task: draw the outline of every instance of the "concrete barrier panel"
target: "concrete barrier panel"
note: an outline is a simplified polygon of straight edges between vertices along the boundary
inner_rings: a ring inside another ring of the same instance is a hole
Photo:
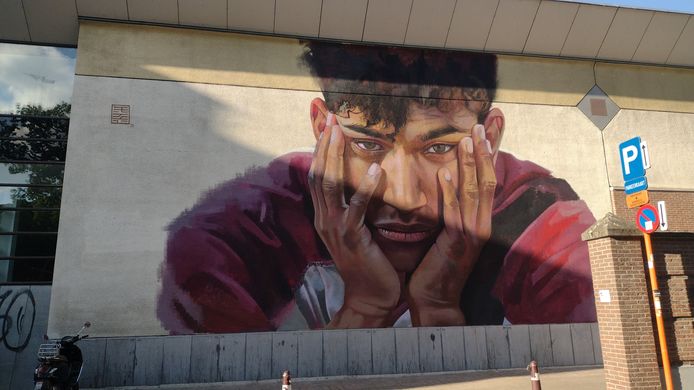
[[[395,331],[396,349],[397,373],[415,373],[420,372],[419,361],[419,351],[418,328],[396,328]]]
[[[503,369],[511,367],[509,341],[507,328],[502,326],[487,326],[485,329],[486,334],[489,368],[496,369]]]
[[[573,345],[571,339],[571,331],[570,324],[551,324],[550,329],[553,361],[555,366],[565,366],[574,365]]]
[[[105,358],[106,348],[106,339],[102,338],[95,338],[93,339],[87,339],[80,342],[80,347],[82,351],[84,361],[83,368],[80,380],[80,386],[87,388],[96,388],[105,386],[104,379]]]
[[[529,325],[531,358],[537,362],[540,368],[554,365],[552,353],[552,341],[550,333],[549,325],[544,324],[540,325]]]
[[[347,340],[347,334],[345,330],[328,330],[323,332],[323,367],[325,376],[330,376],[347,375],[348,371]]]
[[[575,365],[595,365],[595,360],[593,342],[591,330],[591,324],[587,323],[578,323],[574,324],[570,324],[571,336],[573,350],[574,362]]]
[[[272,373],[272,333],[248,333],[246,336],[246,366],[245,379],[254,381],[273,378]]]
[[[135,339],[127,338],[110,338],[106,340],[106,350],[104,376],[104,385],[113,387],[122,386],[133,386],[134,380]]]
[[[297,373],[298,349],[298,338],[296,332],[280,332],[278,333],[273,333],[272,342],[272,363],[271,378],[281,378],[282,372],[288,370],[292,373]]]
[[[443,371],[459,371],[465,369],[465,341],[462,327],[447,327],[441,328]]]
[[[471,370],[489,369],[486,336],[485,327],[478,326],[463,327],[464,333],[465,349],[466,369]]]
[[[421,372],[438,372],[443,371],[443,358],[442,345],[441,328],[418,328],[420,360],[420,368]]]
[[[191,355],[190,374],[191,382],[196,383],[204,383],[217,382],[219,379],[219,360],[221,348],[219,344],[220,338],[218,335],[193,335],[191,341]]]
[[[603,364],[603,360],[601,346],[600,338],[599,329],[598,323],[591,323],[591,333],[593,340],[594,355],[596,364]]]
[[[367,329],[355,329],[347,331],[347,343],[348,371],[349,375],[368,375],[373,372],[372,351],[372,331]]]
[[[391,374],[396,373],[396,363],[395,330],[392,328],[386,328],[382,329],[374,329],[372,335],[373,370],[373,373],[377,375],[382,374]]]
[[[508,328],[509,345],[511,364],[511,368],[526,368],[532,359],[531,354],[529,329],[528,325],[514,325]]]
[[[307,331],[303,332],[297,332],[298,346],[298,364],[296,376],[300,377],[319,377],[323,375],[323,333],[320,331]]]
[[[190,383],[191,354],[192,336],[165,336],[163,342],[163,354],[165,361],[166,368],[162,373],[162,384]]]
[[[219,367],[219,377],[221,382],[234,381],[242,381],[245,377],[245,364],[246,334],[241,333],[239,334],[228,334],[220,335],[219,346],[220,344]]]
[[[138,386],[145,385],[158,385],[162,383],[163,365],[163,337],[143,337],[135,339],[135,355],[134,378],[134,385]]]
[[[12,326],[2,331],[7,331],[6,341],[19,350],[10,359],[14,361],[9,389],[33,388],[33,373],[37,363],[36,355],[40,345],[44,343],[43,336],[47,331],[48,316],[51,291],[51,286],[8,286],[14,293],[7,297],[2,308],[3,314],[9,316],[6,323]],[[75,323],[74,333],[81,327],[82,324],[78,319]],[[6,349],[4,345],[0,345],[0,349]]]

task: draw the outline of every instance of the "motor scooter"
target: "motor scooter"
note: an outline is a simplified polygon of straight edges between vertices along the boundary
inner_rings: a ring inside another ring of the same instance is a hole
[[[80,335],[83,331],[91,326],[91,322],[86,322],[77,334],[73,336],[65,336],[58,340],[54,340],[40,345],[39,350],[37,354],[39,363],[34,372],[34,390],[79,390],[79,379],[83,365],[83,358],[80,348],[75,345],[78,341],[88,337],[88,335]]]

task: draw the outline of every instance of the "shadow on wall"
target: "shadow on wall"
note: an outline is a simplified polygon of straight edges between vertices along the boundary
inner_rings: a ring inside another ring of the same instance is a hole
[[[658,280],[663,302],[663,313],[670,360],[674,365],[691,365],[694,361],[694,278],[694,233],[655,233],[653,237],[653,243],[654,257],[658,274]],[[658,345],[654,312],[652,313],[654,334],[659,361],[661,361],[660,352]],[[649,299],[652,299],[649,291]]]

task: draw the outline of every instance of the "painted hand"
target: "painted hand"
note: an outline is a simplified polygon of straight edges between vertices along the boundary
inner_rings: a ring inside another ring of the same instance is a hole
[[[460,307],[461,292],[478,259],[482,247],[491,236],[491,223],[492,205],[496,184],[492,149],[482,125],[477,125],[473,128],[472,137],[463,138],[458,146],[458,170],[460,191],[456,188],[451,172],[446,168],[441,168],[438,172],[438,179],[442,194],[444,227],[433,245],[413,274],[408,285],[407,294],[414,326],[465,325],[465,319]]]
[[[345,294],[343,306],[327,327],[338,328],[378,327],[388,326],[389,314],[397,304],[400,296],[400,283],[397,273],[379,247],[372,239],[371,233],[364,223],[365,215],[369,202],[381,179],[382,171],[378,164],[372,164],[347,205],[344,193],[344,166],[345,140],[340,128],[336,123],[333,115],[329,113],[325,129],[318,141],[309,173],[310,189],[315,211],[314,225],[327,248],[345,284]]]

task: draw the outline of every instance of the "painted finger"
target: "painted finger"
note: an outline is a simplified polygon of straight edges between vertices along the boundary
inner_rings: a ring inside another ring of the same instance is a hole
[[[321,186],[324,176],[329,139],[330,139],[331,127],[327,125],[321,134],[317,142],[311,166],[308,175],[309,181],[309,185],[314,203],[314,208],[318,211],[325,210],[326,206]],[[331,123],[333,121],[331,112],[328,116],[327,123]]]
[[[477,170],[477,178],[479,193],[479,203],[477,211],[477,234],[480,239],[487,240],[491,233],[491,219],[494,195],[497,183],[493,160],[493,154],[490,141],[484,138],[484,129],[481,125],[477,125],[482,129],[478,129],[478,141],[475,145],[475,158]]]
[[[321,186],[327,209],[330,212],[341,211],[345,208],[344,187],[343,181],[344,173],[344,155],[345,141],[341,129],[336,125],[331,127],[331,131],[325,163],[325,170]]]
[[[479,191],[477,181],[477,170],[474,155],[473,141],[470,137],[466,137],[461,140],[458,150],[459,175],[461,207],[463,226],[466,234],[475,234],[477,212],[479,196]]]
[[[353,196],[351,197],[348,209],[347,222],[348,226],[355,227],[363,225],[368,205],[378,185],[382,174],[382,168],[376,163],[372,163]]]
[[[446,168],[440,168],[437,174],[439,183],[442,193],[442,211],[445,228],[451,238],[456,238],[463,235],[463,226],[461,216],[460,204],[455,186],[453,182],[451,172]]]

